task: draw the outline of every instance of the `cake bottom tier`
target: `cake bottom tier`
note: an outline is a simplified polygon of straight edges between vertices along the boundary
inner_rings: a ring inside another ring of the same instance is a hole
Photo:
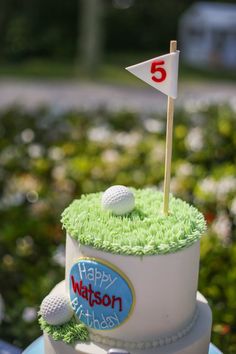
[[[158,343],[156,346],[154,340],[151,344],[150,342],[130,344],[131,343],[126,342],[122,345],[102,344],[92,341],[84,343],[78,342],[73,345],[68,345],[60,341],[56,341],[44,332],[44,338],[45,354],[107,354],[109,349],[114,348],[121,349],[125,348],[130,354],[208,354],[211,332],[212,319],[211,310],[205,298],[199,293],[197,293],[197,299],[196,314],[194,322],[192,324],[191,330],[187,331],[187,334],[180,338],[176,335],[174,339],[172,336],[171,340],[165,340],[164,343]],[[140,346],[143,349],[136,349]],[[170,344],[165,344],[170,341]],[[129,343],[131,347],[129,349]],[[136,348],[132,348],[133,345]],[[151,346],[151,348],[147,347]]]

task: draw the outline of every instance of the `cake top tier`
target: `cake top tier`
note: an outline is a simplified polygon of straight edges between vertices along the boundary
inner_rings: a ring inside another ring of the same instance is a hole
[[[170,201],[170,214],[167,218],[162,212],[163,194],[152,189],[145,189],[141,190],[131,189],[135,197],[135,209],[129,214],[122,216],[115,215],[108,211],[102,209],[101,204],[102,193],[95,193],[86,195],[82,195],[81,199],[73,201],[71,205],[65,209],[62,215],[62,224],[70,236],[79,241],[81,244],[115,254],[136,255],[151,255],[172,253],[189,246],[200,238],[206,227],[205,221],[203,216],[197,209],[180,199],[175,198],[171,196]]]

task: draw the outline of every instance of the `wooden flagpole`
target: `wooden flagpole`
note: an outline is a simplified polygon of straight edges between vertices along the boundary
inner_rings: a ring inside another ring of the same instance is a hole
[[[164,186],[164,196],[163,211],[165,215],[168,215],[169,211],[169,198],[170,188],[171,166],[172,153],[173,127],[174,105],[174,100],[172,97],[168,96],[167,109],[167,117],[166,136],[166,140],[165,161],[165,165]],[[171,41],[170,44],[170,53],[176,51],[177,49],[177,41]]]

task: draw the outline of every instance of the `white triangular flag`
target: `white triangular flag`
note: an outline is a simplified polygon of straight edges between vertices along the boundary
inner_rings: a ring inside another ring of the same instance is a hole
[[[168,54],[157,57],[126,68],[130,72],[139,78],[163,93],[173,98],[177,98],[178,74],[179,51],[175,51]]]

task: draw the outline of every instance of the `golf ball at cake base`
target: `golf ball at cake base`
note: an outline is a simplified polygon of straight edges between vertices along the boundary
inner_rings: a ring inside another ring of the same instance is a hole
[[[56,295],[49,294],[49,295],[45,297],[40,307],[40,312],[43,318],[48,324],[55,325],[60,325],[67,322],[72,318],[73,314],[73,310],[70,304],[70,302],[67,296],[65,295],[60,294]]]

